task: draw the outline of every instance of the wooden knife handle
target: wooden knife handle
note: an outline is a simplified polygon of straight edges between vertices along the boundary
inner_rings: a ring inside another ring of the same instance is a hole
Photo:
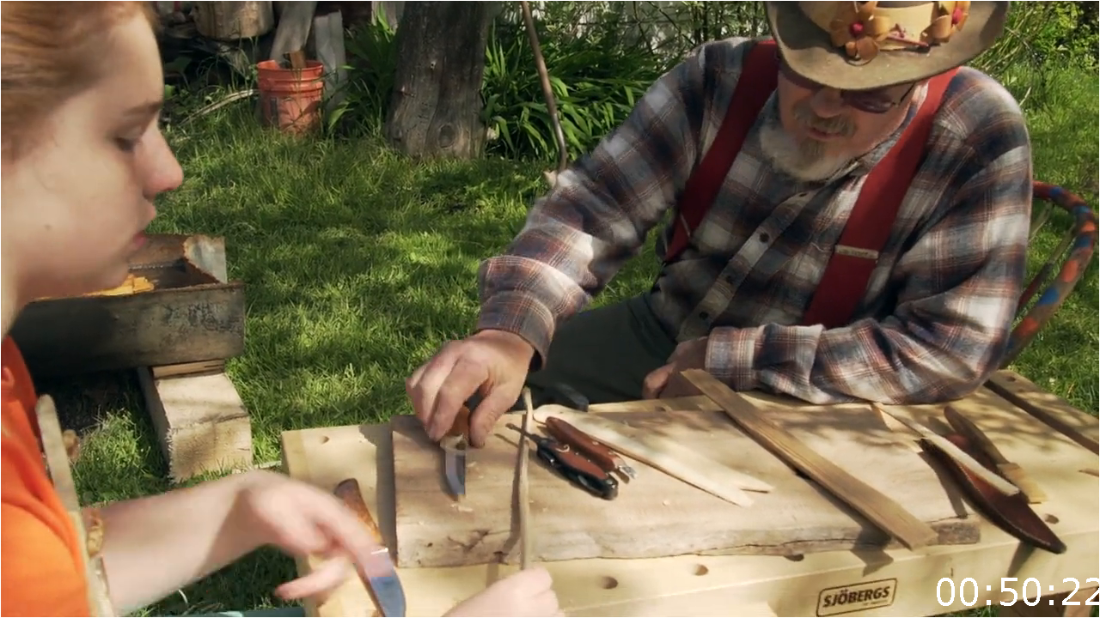
[[[347,507],[353,511],[379,544],[384,545],[381,533],[362,496],[358,482],[355,478],[348,478],[337,484],[334,493]]]
[[[618,467],[618,456],[607,446],[596,441],[580,430],[560,418],[551,416],[547,418],[545,423],[548,433],[560,442],[569,445],[574,449],[602,468],[604,472],[611,472]]]
[[[451,428],[447,433],[448,436],[468,436],[470,429],[470,422],[471,410],[468,406],[464,404],[460,408],[454,420]]]
[[[576,450],[566,444],[551,441],[545,445],[550,448],[563,466],[591,476],[597,479],[602,479],[607,476],[607,472],[599,467]]]

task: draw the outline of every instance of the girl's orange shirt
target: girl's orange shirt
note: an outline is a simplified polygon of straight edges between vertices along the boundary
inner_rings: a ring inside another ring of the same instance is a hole
[[[42,454],[35,412],[37,397],[31,377],[20,352],[12,339],[6,336],[2,343],[2,443],[0,450],[2,462],[0,527],[2,531],[0,574],[0,614],[15,616],[90,616],[81,552],[76,530],[48,476]]]

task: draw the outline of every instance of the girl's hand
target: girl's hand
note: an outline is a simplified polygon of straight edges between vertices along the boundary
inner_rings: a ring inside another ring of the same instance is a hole
[[[544,568],[536,567],[521,571],[495,582],[482,592],[464,601],[444,615],[451,617],[464,616],[488,617],[492,616],[511,617],[564,616],[559,606],[559,601],[552,587],[552,578]]]
[[[354,569],[364,578],[384,574],[387,566],[382,548],[355,514],[333,495],[314,486],[277,473],[260,471],[248,473],[254,477],[243,483],[238,495],[234,530],[241,534],[257,535],[258,545],[272,545],[295,557],[322,556],[330,558],[310,574],[279,586],[275,592],[285,600],[300,599],[330,592],[344,582]]]

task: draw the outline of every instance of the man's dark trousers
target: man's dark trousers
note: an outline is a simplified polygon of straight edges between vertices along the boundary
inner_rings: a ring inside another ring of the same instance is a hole
[[[645,296],[639,295],[626,300],[582,311],[561,324],[552,339],[544,367],[528,375],[527,384],[531,388],[533,405],[537,406],[550,402],[547,387],[556,384],[565,384],[586,397],[591,404],[642,399],[643,379],[652,371],[666,364],[676,346],[676,341],[666,333],[651,309]],[[515,409],[523,409],[522,397]]]

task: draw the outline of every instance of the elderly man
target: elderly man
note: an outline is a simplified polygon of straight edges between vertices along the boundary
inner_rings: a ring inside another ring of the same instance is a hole
[[[566,384],[596,402],[658,396],[672,372],[701,367],[736,390],[760,389],[819,403],[859,400],[917,403],[955,399],[977,388],[997,367],[1010,332],[1025,267],[1031,200],[1030,148],[1023,116],[1010,94],[990,77],[963,65],[991,46],[1003,29],[1008,2],[766,2],[772,37],[761,40],[731,39],[707,44],[656,82],[623,125],[557,179],[554,189],[534,205],[523,228],[505,254],[485,261],[480,274],[482,308],[475,335],[446,345],[407,380],[407,388],[417,414],[436,440],[449,428],[460,405],[474,394],[480,398],[471,425],[471,442],[480,447],[496,417],[515,406],[525,380],[537,395],[550,385]],[[673,215],[657,246],[664,265],[651,289],[619,304],[583,311],[668,212]]]

